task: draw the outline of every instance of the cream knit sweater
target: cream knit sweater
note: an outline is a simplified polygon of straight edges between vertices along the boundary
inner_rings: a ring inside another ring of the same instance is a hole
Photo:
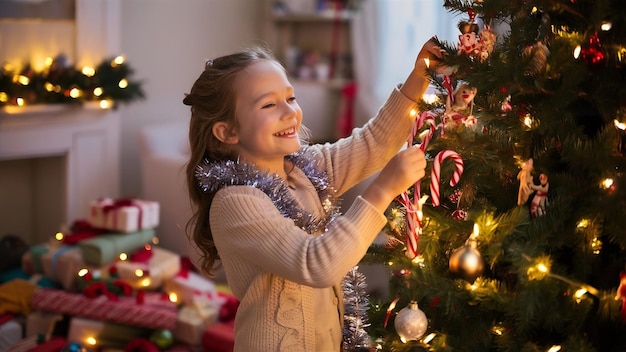
[[[240,302],[235,321],[235,352],[308,351],[323,351],[315,345],[315,318],[337,313],[337,307],[314,307],[315,290],[333,288],[341,294],[340,284],[347,272],[361,260],[370,245],[386,224],[386,217],[361,197],[357,197],[351,207],[342,215],[335,218],[321,236],[312,236],[293,224],[292,220],[283,216],[264,192],[249,186],[229,186],[217,191],[210,209],[210,223],[215,243],[221,258],[229,286]],[[330,182],[340,195],[380,169],[395,155],[406,141],[413,123],[410,112],[417,104],[395,89],[375,117],[362,128],[354,130],[352,136],[333,143],[315,146],[315,155],[326,168]],[[302,172],[296,170],[290,175],[297,183],[310,182]],[[298,199],[303,206],[310,204],[310,199]],[[339,351],[341,340],[331,352]],[[318,210],[306,208],[312,213]]]

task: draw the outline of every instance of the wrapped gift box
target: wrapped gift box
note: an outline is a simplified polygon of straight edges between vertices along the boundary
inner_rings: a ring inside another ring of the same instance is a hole
[[[85,346],[89,346],[88,339],[92,338],[95,339],[95,345],[98,349],[105,348],[117,348],[122,349],[133,339],[139,337],[148,338],[152,330],[148,329],[90,319],[81,318],[77,317],[73,317],[70,322],[69,332],[67,337],[68,341],[73,341]]]
[[[202,340],[203,351],[208,352],[232,352],[234,349],[234,321],[223,323],[222,322],[209,326],[204,332]]]
[[[149,252],[149,258],[134,261],[131,259],[124,261],[119,261],[113,264],[116,268],[118,276],[135,288],[142,289],[156,289],[162,286],[165,280],[173,278],[181,269],[180,255],[166,249],[152,246]],[[141,251],[147,251],[143,249]]]
[[[143,247],[147,244],[152,243],[155,236],[154,228],[131,233],[113,233],[105,234],[81,241],[78,245],[82,252],[85,263],[91,265],[99,267],[104,265],[109,264],[118,259],[121,253],[125,253],[129,254]]]
[[[90,203],[88,221],[93,227],[115,231],[128,232],[134,232],[157,227],[159,223],[159,206],[158,202],[149,201],[138,199],[121,199],[103,198]]]
[[[183,306],[178,313],[178,322],[174,334],[176,340],[193,346],[201,344],[204,332],[207,327],[217,323],[219,314],[219,308],[214,306],[203,307],[201,306]]]
[[[54,330],[56,323],[63,320],[63,315],[56,313],[51,313],[39,311],[32,311],[26,318],[26,332],[25,337],[37,337],[38,335],[47,336],[51,336]]]
[[[85,318],[154,329],[166,329],[175,330],[177,318],[177,310],[173,308],[159,307],[151,305],[139,304],[135,297],[117,297],[113,300],[105,296],[101,296],[94,298],[88,298],[82,294],[53,289],[37,289],[34,294],[32,300],[33,309]]]
[[[48,251],[41,256],[41,259],[44,276],[57,283],[66,290],[73,291],[76,289],[76,280],[78,277],[78,271],[87,266],[84,262],[80,248],[73,246],[51,246]]]
[[[194,297],[199,295],[218,300],[219,304],[223,303],[217,292],[215,283],[211,280],[199,274],[192,271],[182,271],[165,282],[165,288],[168,293],[174,293],[178,298],[179,302],[193,306],[194,304]]]
[[[43,274],[43,268],[41,259],[42,255],[48,252],[48,244],[32,245],[22,256],[22,268],[28,275],[39,274]]]

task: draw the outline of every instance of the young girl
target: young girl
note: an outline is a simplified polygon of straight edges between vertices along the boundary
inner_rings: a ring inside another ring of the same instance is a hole
[[[414,122],[412,111],[428,85],[425,73],[427,64],[440,56],[440,50],[430,41],[423,46],[413,70],[404,83],[394,90],[375,118],[348,137],[331,144],[305,146],[300,140],[302,113],[284,69],[267,49],[256,47],[209,61],[183,102],[191,107],[190,136],[191,155],[186,169],[189,193],[196,210],[190,222],[191,236],[203,255],[202,268],[210,273],[216,259],[221,260],[230,289],[240,302],[235,321],[235,351],[341,351],[343,312],[341,282],[347,272],[361,260],[372,242],[386,224],[385,211],[393,199],[423,177],[426,163],[422,152],[415,147],[398,152],[406,141]],[[338,214],[338,196],[379,170],[378,175],[342,216]]]

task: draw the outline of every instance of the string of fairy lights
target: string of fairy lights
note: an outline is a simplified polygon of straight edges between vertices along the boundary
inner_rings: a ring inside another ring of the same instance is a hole
[[[30,106],[46,104],[83,104],[89,102],[96,102],[100,108],[105,109],[113,108],[118,102],[130,102],[145,97],[140,83],[130,79],[133,71],[126,62],[124,56],[118,56],[103,60],[97,67],[87,66],[79,68],[67,64],[67,60],[62,54],[54,58],[48,56],[44,61],[43,69],[35,69],[31,64],[18,65],[10,63],[5,63],[0,71],[0,107],[6,112],[18,112]]]

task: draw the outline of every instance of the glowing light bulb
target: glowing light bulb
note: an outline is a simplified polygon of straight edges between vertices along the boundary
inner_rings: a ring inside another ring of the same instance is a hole
[[[615,121],[614,119],[614,124],[616,127],[617,128],[621,130],[626,130],[626,124],[622,122],[621,122],[616,119]]]
[[[86,76],[89,77],[91,77],[95,75],[95,69],[92,67],[87,66],[83,67],[83,68],[81,72]]]
[[[89,273],[89,270],[87,268],[83,268],[78,271],[78,275],[79,277],[83,277]]]
[[[16,100],[17,105],[20,106],[24,106],[25,104],[25,102],[23,98],[19,97]]]
[[[110,108],[111,105],[109,101],[107,100],[101,100],[99,103],[100,108],[102,109],[106,109]]]
[[[144,274],[143,270],[139,269],[136,269],[135,272],[134,272],[137,277],[143,277],[144,275]]]
[[[102,87],[96,87],[98,88],[94,88],[93,92],[94,96],[101,96],[103,94],[103,90]]]
[[[574,50],[573,55],[575,59],[578,59],[580,55],[582,49],[580,45],[578,45]]]
[[[125,261],[129,258],[128,257],[127,253],[122,252],[121,254],[120,252],[119,258],[120,260]]]
[[[172,292],[171,292],[168,297],[171,302],[176,303],[178,302],[178,295],[176,293]]]
[[[601,184],[603,188],[608,189],[612,187],[614,183],[613,179],[611,178],[607,178],[603,180]]]
[[[94,346],[98,343],[97,342],[96,338],[92,337],[88,337],[86,340],[86,343],[92,346]]]
[[[111,65],[111,66],[115,66],[123,64],[125,60],[123,56],[118,56],[112,60]]]
[[[30,79],[26,76],[22,75],[18,75],[15,79],[17,82],[25,86],[29,84],[30,83]]]
[[[0,92],[0,102],[3,102],[4,103],[8,101],[8,95],[4,92]]]
[[[123,89],[128,87],[128,83],[127,79],[121,79],[118,84],[119,87]]]
[[[62,241],[64,237],[63,233],[59,232],[58,231],[55,235],[55,239],[58,241]]]
[[[69,93],[69,96],[73,98],[77,98],[81,96],[82,95],[82,91],[80,89],[76,88],[72,88]]]
[[[612,23],[608,21],[603,21],[601,25],[601,30],[604,31],[609,31],[612,27]]]

